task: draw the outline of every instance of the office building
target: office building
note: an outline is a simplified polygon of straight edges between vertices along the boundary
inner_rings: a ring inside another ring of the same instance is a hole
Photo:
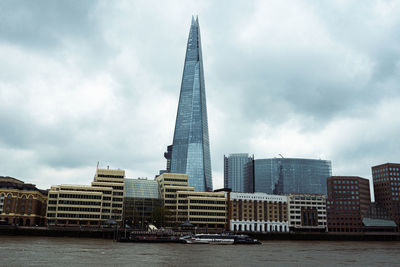
[[[311,232],[326,232],[327,230],[326,198],[325,195],[319,194],[288,194],[288,200],[289,220],[290,230],[296,232],[302,231]]]
[[[306,159],[288,158],[273,158],[269,159],[255,159],[246,164],[245,169],[245,186],[252,192],[262,192],[270,194],[279,194],[277,195],[294,193],[299,194],[326,194],[326,181],[327,177],[331,176],[331,162],[327,160]]]
[[[125,170],[101,169],[97,168],[95,176],[91,186],[79,185],[59,185],[50,187],[47,208],[47,216],[48,225],[61,226],[87,226],[98,227],[107,223],[107,221],[112,220],[122,225],[124,190],[124,182]]]
[[[228,194],[228,226],[230,231],[249,232],[289,232],[288,209],[288,201],[286,196],[272,195],[264,193],[237,193],[233,192]]]
[[[234,192],[251,192],[246,190],[245,182],[244,178],[245,174],[245,164],[249,162],[255,158],[249,156],[247,153],[236,153],[234,154],[229,154],[228,156],[224,156],[224,188],[230,188]]]
[[[156,178],[160,188],[160,193],[162,198],[163,206],[167,210],[166,217],[166,226],[169,227],[177,228],[184,223],[189,223],[198,228],[199,231],[214,231],[218,232],[224,230],[226,225],[227,211],[227,205],[226,194],[223,192],[202,192],[194,191],[194,186],[188,186],[188,176],[185,174],[164,173]]]
[[[80,185],[58,185],[50,187],[47,209],[47,222],[49,226],[86,226],[99,227],[109,218],[111,210],[110,203],[112,196],[112,188],[108,187],[96,187]]]
[[[162,205],[161,200],[159,193],[159,189],[157,181],[153,180],[148,180],[143,178],[135,179],[127,179],[126,177],[125,182],[124,209],[125,224],[126,223],[136,228],[146,229],[149,223],[156,224],[156,219],[153,212]]]
[[[372,167],[372,173],[374,189],[375,202],[385,209],[392,220],[394,220],[399,227],[400,223],[400,164],[396,163],[386,163]]]
[[[118,169],[101,169],[97,168],[94,180],[91,184],[94,187],[112,187],[112,197],[109,201],[108,197],[106,201],[110,208],[110,214],[102,214],[103,217],[107,217],[121,224],[123,215],[124,191],[124,185],[125,171]]]
[[[45,225],[45,220],[47,197],[47,191],[38,189],[34,184],[29,184],[12,177],[6,177],[0,176],[0,220],[12,225],[27,226],[41,226]]]
[[[206,100],[203,64],[199,23],[198,19],[193,17],[188,40],[182,80],[179,101],[172,147],[168,148],[168,152],[164,155],[167,159],[167,170],[170,166],[170,172],[175,173],[189,174],[189,186],[193,186],[198,191],[212,191],[211,164]]]
[[[327,208],[328,230],[331,232],[361,232],[364,230],[362,218],[366,215],[371,203],[369,181],[368,179],[355,176],[332,176],[327,179],[327,189],[328,193],[327,204]]]

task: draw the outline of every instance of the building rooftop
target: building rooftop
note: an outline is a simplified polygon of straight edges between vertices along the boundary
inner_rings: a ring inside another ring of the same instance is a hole
[[[125,197],[130,198],[143,198],[156,199],[160,198],[159,193],[158,187],[158,183],[156,180],[138,179],[132,179],[126,178],[125,181]]]
[[[367,218],[363,218],[362,223],[363,221],[364,226],[371,227],[395,227],[397,226],[395,222],[391,220],[379,219]]]

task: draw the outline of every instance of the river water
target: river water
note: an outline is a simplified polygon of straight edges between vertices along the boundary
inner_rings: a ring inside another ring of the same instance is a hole
[[[0,266],[7,266],[133,266],[280,266],[330,266],[334,265],[385,266],[400,265],[400,242],[374,242],[328,241],[265,241],[260,245],[192,245],[167,243],[161,244],[135,243],[116,243],[111,240],[84,238],[0,236]]]

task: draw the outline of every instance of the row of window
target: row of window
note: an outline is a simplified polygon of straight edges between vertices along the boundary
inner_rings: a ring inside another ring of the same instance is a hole
[[[58,211],[70,211],[87,212],[100,212],[100,208],[91,208],[75,207],[58,207]]]
[[[97,177],[110,178],[124,178],[124,176],[117,175],[105,174],[98,174]]]
[[[225,217],[226,215],[226,213],[210,212],[191,212],[188,214],[192,215],[207,216],[221,216]]]
[[[334,180],[333,183],[336,184],[358,184],[358,181],[356,180],[342,180],[344,181],[340,180]]]
[[[325,202],[321,201],[322,202],[315,202],[305,201],[307,202],[301,201],[302,202],[298,201],[290,201],[290,204],[293,204],[291,205],[295,204],[300,205],[298,204],[307,205],[325,205]]]
[[[225,217],[224,219],[220,218],[190,218],[190,221],[193,222],[225,222]]]
[[[71,213],[73,214],[65,213],[59,213],[58,212],[57,217],[66,218],[90,218],[99,219],[100,217],[100,215],[96,214],[77,214]],[[50,217],[56,217],[56,214],[54,213],[48,213],[47,216]]]
[[[341,204],[350,205],[358,205],[361,203],[358,201],[335,201],[331,200],[333,201],[327,201],[327,204],[336,204],[334,203],[338,204],[343,205]]]
[[[227,203],[224,201],[208,200],[190,200],[190,203],[209,204],[221,204],[223,205]]]
[[[59,197],[62,198],[75,198],[92,199],[100,199],[102,198],[101,195],[90,195],[74,194],[60,194]]]
[[[10,193],[6,195],[8,196],[6,196],[3,192],[0,196],[1,197],[5,198],[3,197],[11,198],[14,196]],[[30,198],[28,199],[33,199],[33,197],[34,196],[30,195],[27,197],[26,195],[22,195],[21,199],[22,198],[23,199]]]
[[[79,205],[96,206],[100,206],[101,204],[101,202],[85,201],[81,201],[65,200],[60,200],[59,199],[58,204],[63,204],[75,205]],[[49,203],[50,204],[52,204],[54,204],[53,203],[50,203],[50,200]],[[57,204],[58,203],[54,203],[55,204]]]

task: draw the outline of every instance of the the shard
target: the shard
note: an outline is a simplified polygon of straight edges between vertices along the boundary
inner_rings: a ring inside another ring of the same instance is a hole
[[[198,18],[194,19],[193,16],[188,40],[182,80],[172,148],[169,148],[170,171],[173,173],[184,173],[189,175],[189,186],[194,186],[196,191],[212,191],[211,163],[207,114],[206,100],[204,76],[201,44],[199,23]]]

